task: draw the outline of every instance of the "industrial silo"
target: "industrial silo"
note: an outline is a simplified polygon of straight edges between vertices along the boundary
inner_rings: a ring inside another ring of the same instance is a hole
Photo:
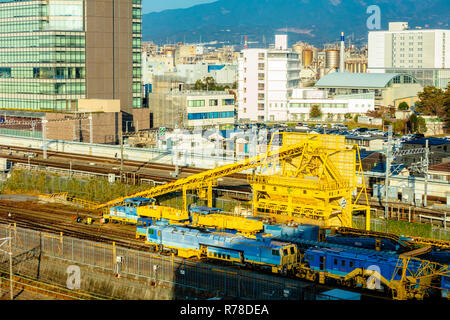
[[[327,49],[325,50],[326,58],[326,68],[327,70],[340,68],[339,67],[340,63],[340,50],[336,49]]]
[[[311,66],[313,59],[313,51],[310,49],[304,49],[302,53],[302,59],[303,65],[304,67],[308,67]]]

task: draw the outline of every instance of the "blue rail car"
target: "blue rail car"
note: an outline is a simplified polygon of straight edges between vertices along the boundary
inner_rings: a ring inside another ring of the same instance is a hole
[[[103,217],[110,220],[115,221],[137,224],[138,221],[137,208],[138,207],[154,203],[156,201],[155,199],[135,197],[136,198],[129,198],[124,200],[124,205],[120,206],[117,206],[110,208],[109,214],[104,214]]]
[[[250,265],[257,268],[269,270],[275,273],[287,273],[294,270],[298,263],[298,256],[297,249],[295,245],[266,238],[256,239],[251,239],[228,233],[209,232],[199,228],[194,228],[175,226],[155,226],[149,226],[146,243],[157,246],[161,251],[161,248],[168,248],[179,256],[188,258],[191,257],[206,258],[227,261],[231,263],[236,263]]]
[[[378,250],[387,251],[391,251],[398,252],[402,248],[399,244],[392,240],[388,239],[379,239],[371,237],[358,237],[346,236],[334,235],[332,236],[330,235],[325,238],[328,243],[340,244],[355,247]]]
[[[319,226],[304,224],[306,225],[291,226],[280,224],[273,224],[275,225],[268,224],[264,224],[264,233],[271,234],[272,239],[277,239],[281,241],[291,241],[295,239],[299,239],[308,240],[318,241],[319,237]]]

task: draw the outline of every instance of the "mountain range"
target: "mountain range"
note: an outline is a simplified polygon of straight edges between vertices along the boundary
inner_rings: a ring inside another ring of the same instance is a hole
[[[367,13],[367,8],[372,5],[377,5],[380,9],[381,30],[387,30],[389,22],[397,21],[408,22],[410,27],[435,28],[449,29],[450,1],[446,0],[375,0],[368,2],[361,0],[219,0],[212,3],[198,5],[184,9],[167,10],[143,15],[143,41],[152,41],[158,44],[182,42],[191,43],[206,43],[216,41],[220,44],[242,45],[246,35],[250,46],[267,46],[274,42],[274,34],[287,32],[290,44],[300,41],[305,41],[319,46],[339,40],[341,30],[352,39],[352,43],[361,45],[366,43],[369,30],[366,23],[371,14]]]

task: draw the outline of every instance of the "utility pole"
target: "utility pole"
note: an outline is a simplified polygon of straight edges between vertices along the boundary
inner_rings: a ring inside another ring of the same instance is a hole
[[[43,147],[43,158],[46,159],[47,159],[47,146],[46,129],[46,125],[48,121],[49,120],[43,119],[42,122],[42,129]]]
[[[425,146],[425,151],[424,170],[425,175],[424,180],[424,200],[423,204],[425,208],[427,205],[427,189],[428,177],[429,159],[429,141],[427,138]]]
[[[90,144],[93,144],[93,120],[92,113],[90,113],[89,116],[89,123],[90,139]]]
[[[9,225],[9,246],[10,264],[10,299],[13,300],[13,280],[12,263],[12,254],[13,256],[12,248],[12,244],[11,229],[11,225]]]
[[[123,178],[123,169],[124,171],[123,164],[123,133],[121,128],[120,130],[120,139],[121,153],[120,168],[121,182]]]
[[[9,242],[9,251],[7,251],[0,249],[0,251],[10,256],[10,281],[10,299],[13,300],[13,281],[12,262],[12,246],[11,229],[11,225],[9,225],[9,237],[4,238],[0,239],[0,247],[2,247],[4,245],[8,242]]]
[[[388,139],[386,147],[386,152],[385,156],[386,160],[385,177],[385,219],[389,218],[388,217],[388,209],[389,211],[388,204],[388,195],[389,179],[391,162],[392,134],[392,125],[388,125]]]

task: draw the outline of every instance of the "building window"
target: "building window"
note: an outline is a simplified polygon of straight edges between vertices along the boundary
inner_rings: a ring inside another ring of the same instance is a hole
[[[201,107],[205,106],[205,100],[189,100],[188,102],[188,106],[191,107]]]
[[[222,104],[223,106],[227,106],[234,105],[235,104],[235,100],[233,99],[224,99],[222,100]]]
[[[216,99],[213,99],[209,100],[209,106],[218,106],[218,100]]]

